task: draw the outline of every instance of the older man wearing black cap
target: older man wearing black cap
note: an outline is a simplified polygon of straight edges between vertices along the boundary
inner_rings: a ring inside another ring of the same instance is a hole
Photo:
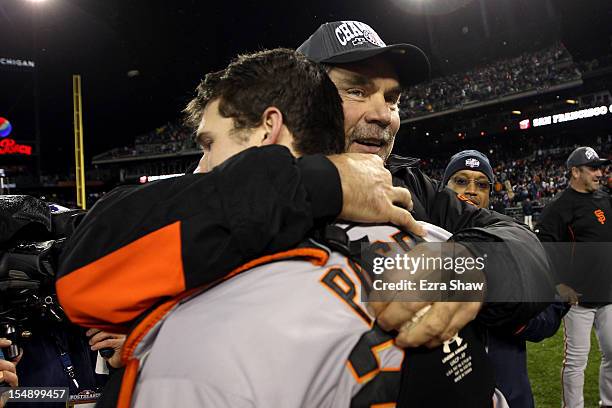
[[[328,73],[338,89],[343,101],[345,121],[346,145],[348,152],[373,153],[387,160],[392,150],[395,136],[400,127],[399,110],[399,100],[402,88],[423,81],[429,77],[429,62],[425,54],[418,47],[408,44],[396,44],[387,46],[375,31],[365,23],[354,21],[339,21],[324,24],[305,42],[297,49],[311,60],[325,64],[328,68]]]
[[[612,263],[612,224],[610,220],[612,209],[610,196],[600,191],[600,181],[603,175],[601,170],[611,162],[600,157],[592,147],[579,147],[571,153],[566,163],[570,174],[569,187],[558,195],[544,210],[536,230],[541,240],[553,243],[566,242],[571,244],[552,244],[547,246],[557,279],[559,293],[572,303],[572,307],[564,319],[565,331],[565,355],[562,374],[563,396],[563,406],[570,408],[583,407],[584,370],[586,366],[590,347],[590,334],[594,324],[602,354],[599,378],[601,406],[612,407],[612,279],[610,271]]]
[[[400,125],[399,102],[402,88],[427,79],[429,75],[429,62],[421,50],[411,44],[396,44],[387,46],[369,25],[355,21],[339,21],[323,24],[297,49],[311,59],[324,64],[343,101],[347,151],[377,154],[383,158],[394,177],[394,184],[408,188],[412,195],[414,217],[441,226],[454,234],[451,240],[465,243],[473,253],[478,254],[480,249],[473,242],[504,242],[511,249],[488,255],[490,260],[496,260],[485,270],[489,299],[496,298],[496,293],[507,299],[525,299],[525,302],[488,303],[480,310],[480,303],[435,303],[419,323],[407,329],[404,323],[412,318],[423,305],[406,302],[394,302],[384,305],[385,309],[378,311],[378,322],[383,328],[400,330],[395,343],[404,346],[426,345],[433,347],[450,338],[478,312],[478,321],[503,332],[514,332],[540,310],[541,306],[531,301],[548,290],[547,261],[542,258],[543,251],[534,234],[508,217],[476,207],[469,199],[462,200],[451,190],[428,178],[417,167],[419,160],[391,155],[394,139]],[[427,405],[446,406],[441,400],[446,397],[456,406],[477,407],[473,394],[461,382],[456,386],[462,397],[442,389],[432,392],[433,383],[419,384],[414,380],[425,376],[423,371],[415,370],[409,357],[404,362],[405,371],[416,373],[413,377],[405,376],[398,406],[416,406],[418,394],[427,394]],[[522,257],[513,257],[510,253],[521,253]]]
[[[337,87],[343,102],[347,151],[377,154],[384,159],[394,178],[394,184],[408,188],[412,195],[414,217],[441,226],[454,234],[453,241],[512,241],[520,246],[513,249],[525,254],[521,259],[509,258],[508,263],[500,262],[500,268],[508,267],[507,271],[498,268],[486,276],[489,293],[497,287],[506,286],[510,278],[512,290],[526,294],[522,279],[531,280],[530,288],[543,287],[546,273],[534,266],[541,263],[543,254],[535,236],[509,218],[486,210],[480,210],[467,201],[462,201],[449,189],[439,188],[439,183],[430,179],[418,169],[419,159],[391,155],[395,136],[400,127],[399,100],[403,88],[429,78],[429,60],[417,46],[402,43],[387,45],[371,27],[359,21],[338,21],[322,24],[298,49],[310,59],[326,65],[329,76]],[[397,341],[401,345],[436,345],[452,337],[479,309],[479,305],[460,303],[449,304],[437,303],[421,324],[408,331],[400,331]],[[409,303],[394,302],[380,314],[379,321],[386,329],[398,329],[418,311]],[[513,330],[517,321],[538,313],[529,309],[534,305],[527,302],[504,312],[495,313],[487,323]],[[485,319],[490,309],[486,307],[479,316]],[[434,332],[423,328],[430,324],[438,329]]]

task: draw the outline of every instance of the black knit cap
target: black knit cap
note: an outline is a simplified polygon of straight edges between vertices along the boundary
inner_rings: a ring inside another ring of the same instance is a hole
[[[444,172],[442,185],[445,186],[452,175],[461,170],[469,170],[481,172],[486,175],[490,183],[493,183],[494,177],[492,168],[487,156],[476,150],[464,150],[452,156]]]
[[[402,43],[387,46],[373,29],[366,24],[358,21],[338,21],[322,24],[303,44],[298,47],[297,51],[303,54],[312,61],[336,65],[361,61],[382,54],[388,55],[390,60],[395,66],[401,85],[406,86],[418,83],[428,79],[430,74],[430,66],[428,58],[422,50],[414,45]]]

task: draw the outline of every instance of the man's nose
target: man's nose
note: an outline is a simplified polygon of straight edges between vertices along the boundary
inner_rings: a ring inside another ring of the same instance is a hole
[[[382,127],[386,127],[390,125],[392,120],[392,115],[391,108],[385,99],[383,95],[374,95],[371,96],[368,109],[366,113],[365,118],[368,123],[373,123],[377,124]]]
[[[475,181],[471,180],[467,183],[469,184],[466,186],[465,194],[476,195],[477,195],[477,189]]]

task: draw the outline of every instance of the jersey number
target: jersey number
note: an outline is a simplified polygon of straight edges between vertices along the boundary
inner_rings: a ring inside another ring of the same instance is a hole
[[[364,333],[351,352],[347,364],[357,382],[362,383],[367,382],[353,398],[351,402],[351,408],[368,408],[381,404],[392,404],[396,402],[399,392],[401,374],[399,369],[381,370],[379,352],[388,347],[393,347],[393,337],[386,333],[375,324],[372,329]],[[357,291],[354,283],[342,268],[331,268],[320,281],[334,293],[368,324],[372,324],[372,319],[357,302]]]

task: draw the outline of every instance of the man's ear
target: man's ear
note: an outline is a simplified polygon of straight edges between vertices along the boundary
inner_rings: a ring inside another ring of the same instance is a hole
[[[577,167],[572,167],[570,171],[572,177],[575,178],[579,178],[580,174],[580,169]]]
[[[262,115],[262,126],[264,131],[264,135],[260,145],[268,145],[277,144],[279,141],[284,123],[283,118],[282,112],[277,108],[272,106],[267,108]]]

